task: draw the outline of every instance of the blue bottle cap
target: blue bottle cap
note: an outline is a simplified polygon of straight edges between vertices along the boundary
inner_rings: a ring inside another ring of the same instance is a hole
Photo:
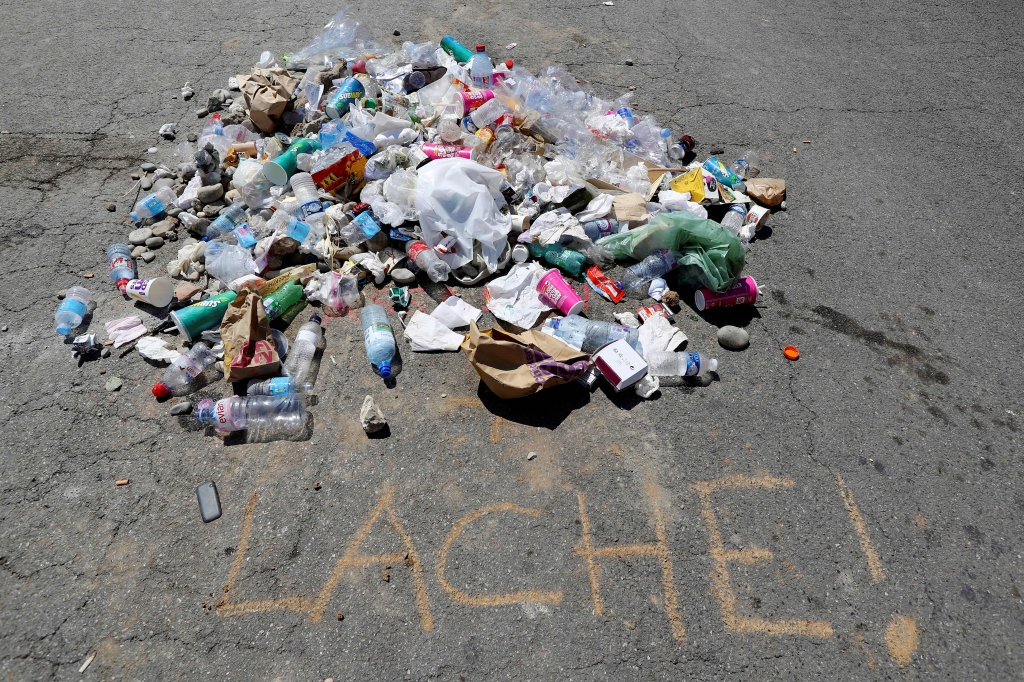
[[[391,373],[391,366],[390,362],[385,361],[380,363],[378,367],[382,377],[389,377]]]

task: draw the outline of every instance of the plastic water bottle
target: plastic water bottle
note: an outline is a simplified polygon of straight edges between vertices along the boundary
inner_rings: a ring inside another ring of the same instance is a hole
[[[290,177],[290,182],[296,198],[297,209],[295,217],[308,224],[313,225],[323,220],[324,208],[319,197],[319,189],[308,172],[299,172]]]
[[[283,210],[277,210],[267,223],[267,227],[282,236],[288,237],[298,242],[302,246],[308,246],[307,241],[311,241],[313,232],[310,225],[297,219]]]
[[[654,376],[698,376],[717,371],[718,363],[716,359],[703,356],[698,352],[689,351],[683,352],[654,351],[646,357],[648,364],[648,372]]]
[[[312,315],[307,323],[303,324],[299,331],[283,366],[283,373],[297,384],[304,382],[308,373],[313,359],[322,336],[321,318],[317,315]]]
[[[109,266],[109,275],[111,280],[123,295],[125,292],[128,281],[134,278],[135,270],[135,264],[131,254],[131,248],[124,244],[114,244],[108,247],[106,254]]]
[[[580,347],[584,352],[592,353],[605,344],[622,338],[638,353],[643,355],[642,347],[640,343],[638,330],[608,322],[591,320],[577,315],[570,315],[559,319],[552,319],[552,325],[556,336],[565,340],[572,345]]]
[[[163,187],[157,191],[148,195],[139,200],[130,214],[131,219],[137,223],[147,218],[153,217],[163,212],[166,208],[174,205],[177,199],[176,195],[172,189],[168,187]]]
[[[272,293],[263,298],[263,302],[268,322],[272,322],[284,316],[287,311],[300,301],[303,295],[303,287],[294,280],[290,280]],[[289,351],[289,361],[295,352],[294,348]]]
[[[599,239],[620,232],[626,227],[626,223],[621,223],[614,219],[599,219],[588,221],[583,224],[583,228],[588,237],[595,242]]]
[[[286,438],[302,431],[308,419],[307,404],[309,399],[303,394],[290,393],[281,395],[234,396],[216,401],[206,399],[197,404],[196,417],[200,423],[214,425],[220,433],[245,430],[249,432],[249,440],[264,441]]]
[[[292,377],[277,377],[264,380],[255,379],[251,380],[248,385],[246,391],[248,396],[271,396],[282,395],[291,393],[308,394],[312,392],[313,386],[313,382],[307,382],[297,383]]]
[[[391,369],[391,362],[396,352],[396,347],[393,332],[384,309],[380,305],[372,304],[360,309],[360,321],[364,336],[364,341],[368,358],[372,364],[377,366],[382,377],[390,377]]]
[[[65,298],[59,305],[55,313],[56,333],[62,336],[67,336],[72,330],[80,325],[86,314],[91,296],[90,290],[77,286],[72,286],[67,291]]]
[[[747,214],[746,204],[732,204],[725,215],[722,219],[720,224],[731,233],[736,236],[739,236]]]
[[[474,86],[480,88],[489,88],[492,84],[493,69],[490,59],[485,50],[485,45],[479,43],[476,47],[476,51],[469,63],[470,74]]]
[[[209,224],[206,231],[206,236],[207,240],[211,240],[219,238],[234,230],[239,225],[245,222],[247,216],[244,210],[238,204],[232,204],[227,207],[225,211]]]
[[[533,257],[538,259],[542,258],[549,263],[558,267],[575,276],[579,276],[586,261],[586,255],[566,248],[560,244],[541,245],[539,241],[530,243],[530,250]]]
[[[688,135],[683,135],[677,143],[670,145],[667,151],[669,157],[676,161],[681,161],[694,149],[696,144],[694,139]]]
[[[451,271],[450,266],[438,256],[439,255],[425,243],[418,240],[407,242],[405,249],[408,256],[420,269],[424,271],[433,282],[438,283],[446,281]]]
[[[707,171],[713,175],[717,181],[741,192],[745,192],[746,188],[740,177],[724,165],[720,160],[715,157],[711,157],[703,163],[703,169]]]
[[[675,254],[667,249],[661,249],[646,258],[639,263],[627,269],[620,284],[621,288],[628,292],[637,293],[642,292],[644,287],[654,279],[662,277],[677,266]]]
[[[754,177],[759,172],[759,158],[757,153],[753,150],[747,150],[739,159],[730,166],[729,170],[742,179]]]
[[[168,367],[160,381],[152,387],[151,392],[156,398],[160,399],[170,394],[176,389],[182,388],[196,379],[203,371],[217,360],[216,356],[203,342],[197,342],[187,353],[183,354]]]

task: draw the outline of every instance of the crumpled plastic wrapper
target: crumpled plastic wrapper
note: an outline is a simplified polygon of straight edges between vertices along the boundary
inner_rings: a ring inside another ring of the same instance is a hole
[[[665,293],[669,290],[667,282],[661,278],[656,278],[651,281],[649,286],[648,295],[655,300],[660,302]]]
[[[658,377],[648,374],[643,377],[640,381],[635,384],[635,389],[638,396],[643,399],[649,399],[660,389],[660,383]]]
[[[193,266],[198,265],[199,258],[205,253],[206,246],[206,242],[197,242],[197,243],[181,247],[178,251],[177,257],[167,264],[167,271],[170,276],[175,277],[181,275],[189,279],[198,279],[198,270]],[[195,278],[187,277],[192,273],[196,274]]]

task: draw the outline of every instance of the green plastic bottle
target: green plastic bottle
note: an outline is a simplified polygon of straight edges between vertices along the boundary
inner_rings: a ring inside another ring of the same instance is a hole
[[[581,274],[586,258],[583,254],[566,248],[560,244],[554,244],[543,246],[537,241],[530,243],[530,250],[533,257],[538,259],[543,258],[549,263],[564,270],[572,275],[577,276]]]
[[[265,309],[268,321],[271,322],[283,316],[286,311],[299,302],[303,295],[303,287],[294,280],[287,283],[263,299]]]

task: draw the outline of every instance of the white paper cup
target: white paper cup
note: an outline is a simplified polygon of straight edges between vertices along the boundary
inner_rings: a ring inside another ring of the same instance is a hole
[[[126,292],[129,297],[159,308],[167,307],[171,302],[174,295],[174,284],[169,278],[162,277],[153,279],[136,279],[130,280],[126,287]]]

